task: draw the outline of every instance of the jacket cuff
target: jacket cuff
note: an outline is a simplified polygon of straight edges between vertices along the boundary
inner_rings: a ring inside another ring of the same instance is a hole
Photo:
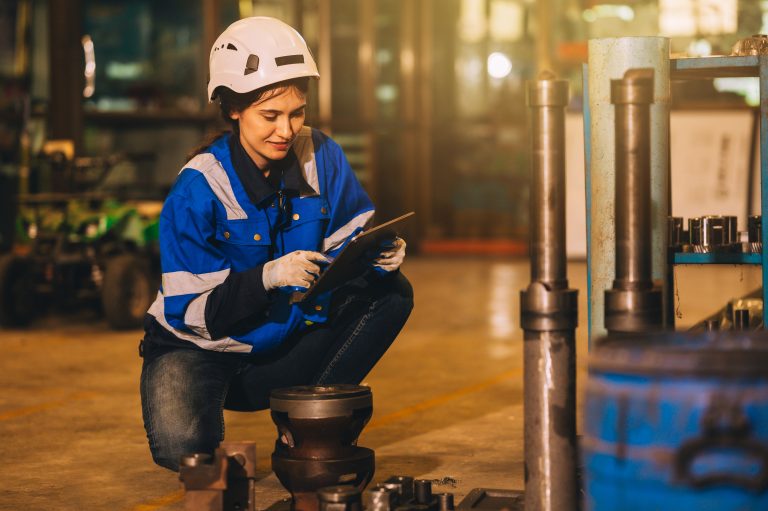
[[[274,293],[265,290],[262,279],[263,264],[245,271],[230,274],[225,281],[215,288],[211,293],[206,304],[205,313],[206,326],[212,338],[219,338],[232,335],[235,330],[240,330],[247,325],[254,328],[263,321],[271,306]]]

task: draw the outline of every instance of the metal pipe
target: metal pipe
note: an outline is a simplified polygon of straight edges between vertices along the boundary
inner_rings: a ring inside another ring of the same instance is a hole
[[[524,331],[524,409],[525,417],[524,436],[526,481],[524,507],[527,511],[568,511],[578,509],[579,497],[576,474],[575,370],[575,329],[577,325],[577,290],[569,289],[566,274],[565,229],[564,110],[568,100],[568,86],[566,81],[556,80],[552,74],[545,72],[527,86],[527,101],[531,115],[532,175],[531,206],[531,284],[521,295],[521,324]]]
[[[612,101],[615,105],[616,129],[616,199],[615,206],[616,250],[616,281],[623,285],[633,282],[640,286],[652,287],[650,247],[651,234],[650,211],[650,105],[653,100],[652,78],[629,70],[623,80],[612,80]]]
[[[542,74],[545,78],[533,83],[528,90],[528,102],[531,114],[532,176],[534,193],[530,196],[531,236],[531,280],[543,282],[556,290],[566,286],[565,215],[565,123],[565,107],[568,101],[568,82],[561,80],[554,80],[551,74]]]
[[[651,159],[650,106],[653,102],[653,69],[629,69],[621,80],[611,80],[611,101],[615,107],[615,159],[616,163],[615,194],[615,244],[616,254],[615,277],[612,289],[605,291],[605,327],[610,333],[637,332],[661,328],[663,320],[662,297],[661,289],[654,287],[652,275],[651,218]]]

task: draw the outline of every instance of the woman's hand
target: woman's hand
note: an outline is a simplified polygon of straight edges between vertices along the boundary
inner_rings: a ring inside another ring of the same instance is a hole
[[[329,263],[328,259],[322,254],[318,252],[300,250],[292,252],[264,264],[262,278],[264,286],[267,291],[281,287],[291,286],[307,288],[317,279],[320,273],[320,266],[315,262]]]
[[[389,248],[388,246],[385,251],[381,252],[379,256],[374,261],[374,266],[382,269],[388,272],[392,272],[398,269],[403,262],[406,250],[406,243],[402,238],[396,237]]]

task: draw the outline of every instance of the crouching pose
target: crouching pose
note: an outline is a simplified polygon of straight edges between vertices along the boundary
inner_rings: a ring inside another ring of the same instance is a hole
[[[355,177],[339,145],[322,133],[304,125],[308,80],[320,78],[313,58],[301,36],[291,27],[273,18],[255,17],[236,21],[219,36],[210,52],[208,98],[219,103],[223,117],[233,127],[202,149],[184,166],[164,204],[160,222],[162,286],[146,317],[141,382],[142,411],[152,456],[158,465],[177,471],[181,454],[213,451],[224,437],[223,409],[250,411],[268,408],[271,389],[310,384],[359,383],[383,355],[403,327],[414,305],[411,286],[399,270],[405,255],[405,241],[397,239],[372,260],[370,272],[331,293],[325,293],[308,303],[289,304],[290,288],[310,286],[325,264],[371,221],[375,208]]]

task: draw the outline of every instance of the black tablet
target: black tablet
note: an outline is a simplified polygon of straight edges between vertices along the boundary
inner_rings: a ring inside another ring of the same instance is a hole
[[[381,245],[387,241],[394,240],[398,235],[398,229],[404,221],[414,216],[416,212],[410,212],[364,231],[355,236],[327,267],[320,276],[306,291],[294,292],[291,297],[291,303],[303,302],[321,293],[332,290],[342,285],[346,282],[360,276],[370,268],[371,260],[366,257],[367,253],[380,249]]]

